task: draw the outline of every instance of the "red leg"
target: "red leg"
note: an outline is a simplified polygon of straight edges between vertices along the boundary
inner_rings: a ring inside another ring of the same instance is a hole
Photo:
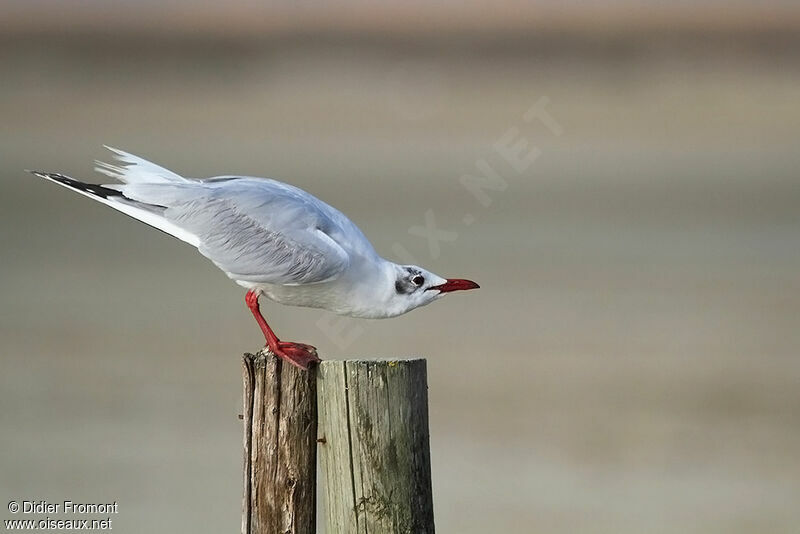
[[[298,343],[280,341],[269,326],[261,313],[258,301],[259,293],[253,290],[249,290],[246,294],[245,302],[252,313],[265,336],[267,346],[273,353],[292,364],[302,369],[308,369],[309,364],[320,361],[315,348],[309,345]]]

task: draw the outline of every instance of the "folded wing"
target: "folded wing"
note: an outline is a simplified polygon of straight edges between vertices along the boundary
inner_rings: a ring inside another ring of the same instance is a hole
[[[250,282],[290,285],[317,283],[334,279],[349,266],[349,254],[332,236],[342,234],[337,221],[326,212],[327,205],[296,188],[272,180],[230,177],[223,179],[177,183],[131,183],[115,186],[126,198],[153,206],[163,206],[162,217],[197,237],[199,251],[235,280]]]

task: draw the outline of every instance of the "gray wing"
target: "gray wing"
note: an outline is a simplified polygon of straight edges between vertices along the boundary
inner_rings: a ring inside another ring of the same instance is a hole
[[[175,225],[196,236],[198,250],[235,280],[252,282],[291,285],[318,283],[336,278],[349,264],[349,254],[338,241],[342,241],[349,235],[347,225],[355,226],[338,211],[300,189],[273,180],[236,177],[223,177],[210,180],[167,184],[125,184],[117,187],[127,198],[163,208],[161,215]],[[365,239],[356,227],[356,240]]]

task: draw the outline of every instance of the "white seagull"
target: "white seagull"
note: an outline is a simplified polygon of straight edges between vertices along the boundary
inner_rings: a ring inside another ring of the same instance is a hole
[[[343,315],[364,318],[387,318],[397,316],[436,300],[448,292],[479,288],[477,283],[462,279],[445,279],[418,266],[397,264],[380,257],[359,228],[338,210],[299,188],[271,179],[242,176],[223,176],[206,179],[186,178],[134,155],[107,146],[114,154],[120,165],[98,162],[95,170],[123,183],[107,185],[88,184],[57,173],[30,171],[34,174],[89,197],[192,245],[237,283],[247,289],[245,300],[265,336],[267,347],[278,356],[302,369],[319,360],[315,348],[305,344],[282,341],[277,337],[260,312],[258,300],[261,294],[282,304],[322,308]]]

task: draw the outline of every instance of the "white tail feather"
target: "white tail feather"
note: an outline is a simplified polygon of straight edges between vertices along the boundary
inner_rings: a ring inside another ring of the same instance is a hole
[[[125,183],[178,183],[190,181],[171,171],[139,157],[118,149],[103,145],[114,154],[114,158],[122,164],[116,165],[95,160],[96,171]]]

